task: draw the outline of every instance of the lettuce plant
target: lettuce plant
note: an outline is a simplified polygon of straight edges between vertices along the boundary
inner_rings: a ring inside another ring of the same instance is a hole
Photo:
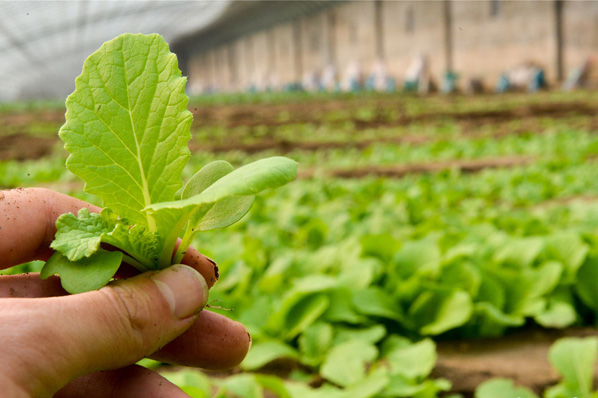
[[[192,115],[187,109],[188,99],[185,93],[186,78],[181,76],[176,56],[170,52],[167,44],[160,35],[123,34],[104,44],[85,61],[82,73],[76,80],[76,89],[66,100],[66,122],[58,133],[70,155],[66,163],[67,168],[85,181],[85,190],[101,198],[105,208],[98,215],[82,208],[77,216],[69,213],[57,218],[57,235],[51,246],[56,251],[42,268],[42,279],[59,273],[64,288],[72,294],[100,288],[111,280],[123,261],[142,272],[164,268],[180,261],[196,233],[226,226],[238,221],[250,209],[255,194],[263,190],[284,185],[296,177],[296,162],[285,157],[273,157],[260,160],[235,170],[226,161],[215,161],[203,167],[183,186],[181,175],[190,155],[188,145]],[[175,253],[178,237],[183,239]],[[118,250],[106,250],[107,245]]]

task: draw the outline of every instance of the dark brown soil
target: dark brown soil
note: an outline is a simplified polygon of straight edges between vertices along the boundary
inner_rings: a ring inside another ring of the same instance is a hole
[[[499,121],[543,116],[548,117],[562,117],[568,115],[583,115],[594,116],[598,114],[598,110],[595,106],[580,102],[562,104],[552,103],[522,106],[514,109],[509,109],[465,112],[436,112],[413,115],[407,115],[399,100],[394,103],[387,103],[381,105],[377,112],[371,120],[364,120],[357,118],[351,118],[342,122],[352,121],[357,129],[398,126],[403,126],[413,123],[429,122],[433,120],[451,119],[457,121],[465,121],[479,125],[495,123]],[[261,104],[220,107],[193,108],[195,126],[201,126],[207,124],[222,124],[228,127],[247,126],[277,126],[300,123],[319,123],[323,122],[321,115],[331,111],[338,110],[350,111],[358,109],[362,104],[357,103],[331,101],[318,104],[305,103],[278,105],[265,105]],[[390,120],[387,111],[398,111],[399,117],[395,120]],[[283,111],[290,116],[281,121],[279,115]]]
[[[437,342],[438,360],[430,377],[448,379],[452,384],[451,393],[461,393],[467,398],[473,398],[475,389],[482,383],[493,378],[509,378],[517,384],[531,389],[539,395],[545,390],[559,381],[559,375],[551,366],[548,359],[549,348],[558,339],[564,337],[579,337],[598,336],[598,330],[593,328],[571,328],[565,330],[531,329],[496,338],[462,341],[451,341]],[[278,360],[272,362],[258,372],[287,378],[292,371],[305,368],[294,360]],[[206,372],[213,377],[225,377],[239,373],[239,368],[230,371],[220,372]],[[312,387],[318,387],[326,380],[317,377],[309,383]],[[594,371],[598,379],[598,366]],[[172,370],[177,368],[168,367],[167,370]]]
[[[247,144],[232,135],[226,145],[211,145],[191,143],[192,150],[202,150],[214,152],[240,150],[249,153],[271,150],[283,153],[296,149],[303,150],[313,150],[346,147],[364,148],[376,143],[417,144],[445,139],[473,139],[488,136],[498,138],[512,134],[536,134],[547,131],[540,119],[544,117],[559,118],[576,115],[598,116],[596,107],[583,103],[527,105],[512,109],[464,112],[451,112],[441,111],[411,116],[407,115],[400,100],[386,99],[366,102],[369,106],[378,105],[379,109],[371,120],[349,119],[341,123],[353,122],[356,130],[380,127],[389,127],[414,123],[441,123],[445,120],[457,121],[461,129],[461,134],[448,136],[401,135],[349,141],[307,141],[294,142],[277,139],[272,135],[278,125],[297,123],[335,123],[325,121],[323,117],[334,110],[353,111],[363,106],[364,102],[356,100],[308,102],[285,104],[264,104],[191,107],[195,117],[194,123],[201,125],[212,124],[223,124],[227,126],[265,126],[266,137],[257,142]],[[0,123],[9,134],[0,138],[0,160],[14,159],[18,160],[35,159],[49,154],[57,138],[54,132],[42,137],[31,137],[28,130],[33,123],[50,123],[56,125],[56,132],[64,119],[64,111],[50,111],[19,112],[0,114]],[[581,124],[583,129],[598,130],[598,117],[588,119],[573,119],[572,124]],[[490,135],[479,128],[487,123],[497,127]],[[398,119],[393,120],[388,116],[390,111],[399,113]],[[281,112],[286,112],[288,116],[284,121],[279,121]],[[508,124],[517,119],[517,128]]]
[[[530,388],[539,394],[551,385],[555,384],[559,379],[558,375],[552,368],[548,361],[548,351],[552,343],[559,338],[568,336],[573,337],[598,336],[598,330],[590,328],[575,328],[564,330],[530,330],[498,338],[469,341],[447,342],[438,342],[438,359],[436,367],[433,372],[433,377],[449,379],[453,384],[453,391],[462,393],[467,397],[472,397],[475,388],[485,381],[495,377],[511,378],[516,384]]]
[[[287,153],[293,150],[311,151],[341,148],[356,148],[363,149],[375,144],[384,143],[402,145],[400,144],[416,145],[445,140],[466,140],[488,138],[498,139],[512,135],[534,135],[546,133],[550,130],[540,125],[538,119],[527,119],[516,128],[507,125],[508,121],[501,123],[494,123],[497,129],[491,133],[487,133],[477,126],[473,126],[463,123],[462,128],[463,132],[459,134],[435,135],[424,135],[406,134],[402,135],[345,141],[292,141],[267,137],[256,142],[248,143],[239,142],[234,136],[229,137],[226,145],[220,145],[198,144],[195,140],[190,143],[191,151],[204,151],[214,153],[232,151],[240,151],[251,154],[266,151],[275,151],[281,153]],[[598,132],[598,125],[594,127],[592,123],[578,123],[567,126],[572,129],[583,129]]]
[[[253,143],[246,144],[238,143],[233,143],[226,145],[217,145],[213,146],[191,144],[192,150],[198,150],[210,152],[223,152],[237,150],[251,154],[271,150],[275,150],[282,153],[286,153],[295,150],[300,150],[309,151],[351,147],[358,148],[365,148],[373,144],[378,143],[411,144],[420,144],[431,141],[431,137],[412,135],[406,135],[395,137],[387,137],[355,141],[298,141],[278,140],[269,138]]]
[[[0,160],[17,160],[38,159],[51,153],[54,146],[58,142],[58,137],[36,137],[25,134],[12,134],[8,135],[0,136]]]
[[[11,113],[4,113],[0,114],[0,123],[4,126],[8,125],[26,128],[31,124],[40,122],[47,123],[52,123],[60,126],[65,122],[64,110],[47,110],[45,111],[17,112]]]
[[[534,161],[534,157],[528,156],[513,156],[509,157],[486,158],[471,160],[455,160],[402,165],[398,166],[373,166],[361,168],[329,170],[323,175],[341,178],[362,178],[368,176],[379,176],[399,178],[410,174],[433,173],[445,170],[456,169],[464,173],[469,173],[478,172],[487,168],[496,168],[522,166],[530,164]],[[315,170],[304,170],[299,172],[299,177],[304,178],[310,178],[315,174]]]

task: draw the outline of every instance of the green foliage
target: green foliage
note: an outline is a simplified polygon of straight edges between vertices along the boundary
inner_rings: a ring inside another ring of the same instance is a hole
[[[190,138],[191,113],[187,109],[188,99],[184,92],[186,79],[181,76],[176,56],[170,52],[167,43],[158,35],[141,35],[125,34],[105,43],[85,61],[81,75],[77,78],[75,91],[66,99],[66,121],[59,134],[70,154],[66,168],[86,181],[86,191],[101,198],[104,205],[133,224],[145,227],[154,232],[165,233],[172,225],[157,226],[155,221],[140,210],[154,203],[172,200],[176,191],[182,186],[181,174],[190,154],[187,143]]]
[[[483,383],[476,389],[475,398],[537,398],[539,397],[527,388],[515,386],[511,380],[505,379],[499,379],[497,378]]]
[[[119,267],[123,258],[123,254],[117,251],[111,252],[102,250],[98,250],[90,256],[76,261],[69,260],[58,252],[55,252],[45,264],[40,274],[41,279],[45,279],[56,273],[61,276],[61,283],[64,289],[74,294],[98,289],[104,286],[112,279]]]
[[[108,256],[98,251],[102,242],[124,251],[124,261],[142,271],[160,269],[181,261],[186,249],[197,232],[227,226],[242,218],[252,205],[255,193],[283,185],[296,177],[296,163],[288,158],[274,157],[255,162],[236,170],[227,162],[215,162],[202,168],[182,191],[182,199],[174,200],[182,185],[181,175],[189,157],[188,143],[192,116],[187,109],[188,99],[184,91],[186,79],[181,77],[176,56],[170,52],[166,43],[159,35],[124,34],[104,44],[85,61],[82,74],[76,79],[76,88],[66,101],[66,122],[58,133],[70,154],[66,164],[69,170],[84,180],[86,191],[99,197],[107,209],[100,215],[91,214],[84,208],[77,217],[67,214],[58,218],[56,239],[51,246],[56,252],[44,268],[43,278],[59,272],[65,290],[72,293],[95,289],[107,284],[116,271],[111,261],[103,270],[101,262]],[[176,255],[172,258],[175,243],[182,233],[183,238]],[[86,281],[75,285],[75,279]]]
[[[561,383],[548,389],[546,393],[546,398],[563,398],[568,397],[591,398],[598,396],[598,392],[593,392],[594,369],[595,369],[598,352],[598,338],[594,337],[582,338],[564,338],[557,341],[550,349],[549,358],[551,364],[559,373],[563,378]]]
[[[142,218],[164,218],[166,226],[182,214],[194,227],[181,237],[220,263],[221,278],[209,294],[224,307],[236,309],[222,313],[246,324],[255,342],[242,368],[254,372],[274,361],[296,364],[286,379],[246,372],[220,381],[186,369],[170,376],[191,396],[248,396],[313,397],[442,397],[450,387],[447,381],[429,378],[437,356],[431,338],[471,338],[500,335],[527,324],[559,329],[574,325],[595,325],[598,314],[597,278],[598,170],[592,159],[598,152],[598,137],[589,117],[582,114],[550,115],[524,120],[503,120],[474,127],[463,121],[465,114],[580,102],[597,104],[593,94],[542,93],[542,97],[447,97],[354,97],[338,110],[306,102],[328,99],[328,95],[269,95],[240,98],[246,102],[303,101],[314,108],[308,118],[290,107],[279,107],[276,125],[259,125],[262,109],[257,107],[249,125],[234,126],[231,120],[198,120],[190,131],[200,147],[181,172],[188,185],[179,184],[168,201],[185,200],[152,212],[138,208]],[[212,206],[196,202],[204,192],[243,165],[281,152],[280,147],[254,154],[235,149],[215,154],[208,145],[253,144],[266,139],[286,143],[284,147],[324,141],[338,145],[311,150],[299,147],[285,152],[316,174],[277,191],[256,196],[241,186],[211,188],[228,196]],[[453,170],[393,178],[339,179],[325,176],[331,170],[377,167],[519,155],[535,157],[528,166],[492,169],[470,174]],[[9,187],[45,184],[100,205],[98,200],[83,192],[65,170],[61,154],[32,162],[0,161],[0,184]],[[84,245],[74,245],[73,253],[85,252],[112,237],[115,222],[123,233],[134,221],[119,212],[119,218],[90,215],[108,223],[101,236],[87,233],[98,226],[71,215],[61,233],[73,233]],[[575,361],[561,358],[556,368],[566,377],[551,393],[555,396],[583,396],[578,380],[584,380],[589,361],[574,357],[584,364],[573,377],[564,369]],[[482,385],[478,397],[533,397],[529,391],[504,380]],[[207,107],[239,98],[214,96],[200,100]],[[253,202],[253,212],[226,231],[212,230],[241,218]],[[415,135],[428,141],[415,144],[400,141]],[[19,269],[35,272],[35,265],[26,264]],[[588,344],[583,350],[586,356],[594,349]],[[122,260],[135,262],[140,253]],[[346,372],[333,366],[347,363]],[[212,111],[205,107],[195,118]],[[208,231],[194,236],[192,229]],[[568,354],[580,351],[570,346]]]
[[[598,398],[598,391],[593,391],[594,375],[598,353],[598,338],[594,337],[586,338],[561,338],[552,345],[549,351],[549,360],[551,364],[558,372],[562,378],[559,383],[548,388],[544,393],[544,398],[569,398],[573,397],[586,398]],[[539,397],[527,388],[515,386],[511,380],[495,378],[482,383],[476,390],[475,398],[537,398]]]

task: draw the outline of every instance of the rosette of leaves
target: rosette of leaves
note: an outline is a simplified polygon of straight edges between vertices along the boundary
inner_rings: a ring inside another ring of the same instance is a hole
[[[83,208],[77,215],[65,214],[57,219],[57,234],[51,246],[56,251],[42,268],[42,279],[58,273],[64,288],[72,294],[101,288],[112,279],[123,261],[142,271],[157,270],[179,262],[197,232],[228,226],[245,215],[253,203],[254,195],[263,190],[284,185],[296,177],[296,162],[285,157],[273,157],[260,160],[235,170],[226,161],[217,161],[204,166],[183,186],[181,174],[190,156],[188,145],[192,115],[187,109],[188,98],[184,91],[186,80],[181,74],[176,57],[160,35],[123,34],[105,43],[85,61],[81,75],[76,80],[76,89],[66,100],[66,122],[58,133],[70,155],[66,163],[67,168],[85,181],[85,191],[101,198],[105,209],[97,215]],[[175,254],[177,238],[183,239]]]

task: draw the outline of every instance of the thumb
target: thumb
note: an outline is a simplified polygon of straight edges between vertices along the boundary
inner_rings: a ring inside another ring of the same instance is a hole
[[[184,265],[175,265],[156,273],[146,273],[130,279],[117,281],[97,291],[69,296],[35,299],[4,299],[0,306],[0,325],[11,325],[7,334],[2,327],[0,356],[4,359],[0,365],[0,374],[6,371],[16,386],[34,396],[51,395],[72,379],[95,371],[118,368],[131,364],[156,351],[190,327],[207,301],[208,289],[206,282],[196,270]]]

